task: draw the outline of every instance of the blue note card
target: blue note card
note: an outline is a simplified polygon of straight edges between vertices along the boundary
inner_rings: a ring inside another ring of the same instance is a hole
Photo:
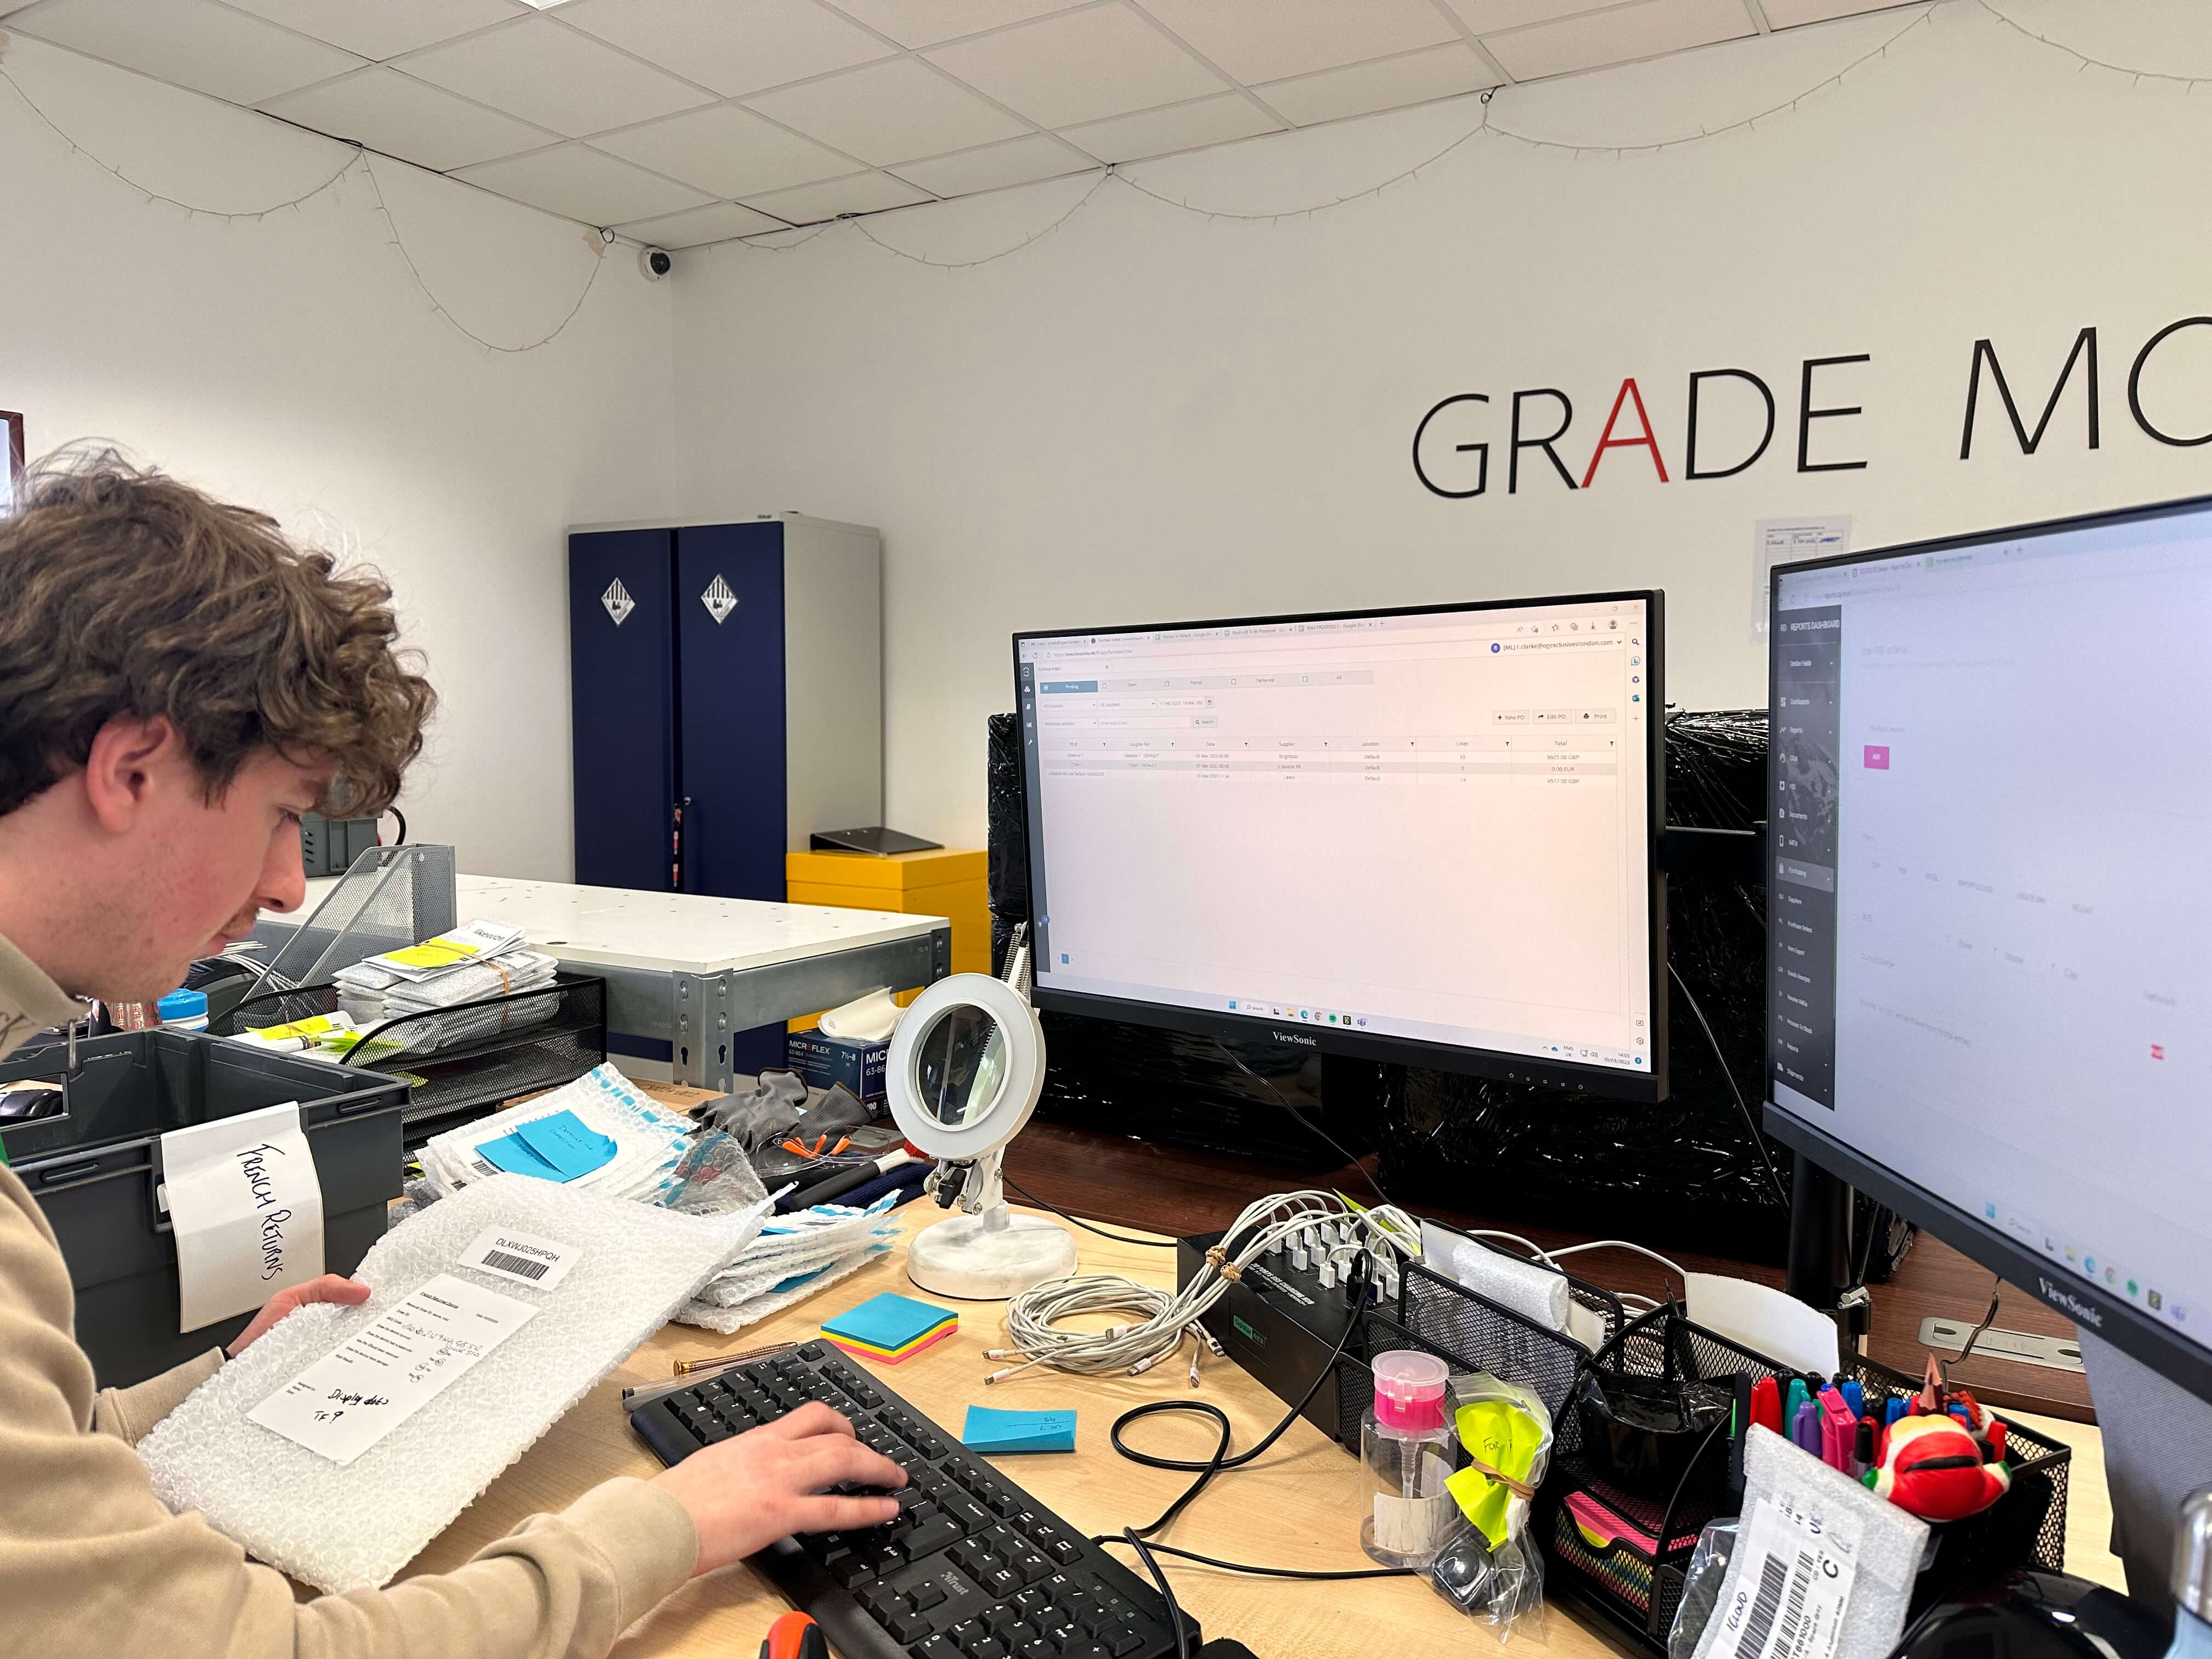
[[[970,1405],[968,1408],[961,1439],[969,1449],[985,1454],[1073,1452],[1075,1449],[1076,1412],[1073,1411],[1017,1411],[995,1409]]]
[[[617,1143],[589,1128],[570,1111],[565,1110],[524,1125],[508,1135],[478,1145],[477,1152],[500,1170],[556,1182],[568,1182],[599,1168],[617,1156]]]

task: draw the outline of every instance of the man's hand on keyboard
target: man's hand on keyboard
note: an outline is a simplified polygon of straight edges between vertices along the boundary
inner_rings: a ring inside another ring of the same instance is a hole
[[[696,1573],[706,1572],[756,1553],[787,1534],[859,1528],[889,1522],[898,1512],[893,1498],[833,1495],[826,1490],[844,1482],[896,1491],[908,1482],[900,1465],[859,1443],[847,1419],[826,1405],[811,1401],[772,1423],[698,1450],[655,1478],[690,1512],[700,1542]]]

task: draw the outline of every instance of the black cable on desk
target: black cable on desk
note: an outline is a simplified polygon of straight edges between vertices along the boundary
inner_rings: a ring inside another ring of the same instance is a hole
[[[1022,1187],[1001,1170],[1001,1182],[1030,1204],[1050,1212],[1079,1229],[1113,1241],[1144,1247],[1176,1249],[1176,1241],[1171,1239],[1142,1238],[1110,1231],[1079,1218],[1056,1206],[1037,1198]]]
[[[1358,1305],[1364,1302],[1366,1283],[1366,1258],[1356,1260],[1346,1287],[1347,1301],[1354,1304],[1339,1340],[1302,1397],[1261,1440],[1239,1454],[1229,1455],[1232,1429],[1225,1413],[1210,1402],[1185,1399],[1150,1402],[1133,1407],[1116,1419],[1109,1431],[1109,1441],[1119,1455],[1145,1467],[1197,1474],[1197,1478],[1152,1523],[1133,1530],[1146,1538],[1167,1527],[1221,1472],[1247,1466],[1271,1448],[1305,1410],[1344,1353],[1358,1325]],[[1132,1449],[1121,1437],[1126,1426],[1142,1418],[1174,1412],[1191,1412],[1212,1418],[1220,1432],[1213,1454],[1201,1461],[1164,1457]]]
[[[1226,1561],[1147,1540],[1146,1546],[1150,1551],[1238,1573],[1297,1580],[1320,1581],[1357,1580],[1418,1576],[1412,1568],[1379,1567],[1360,1570],[1326,1571],[1266,1567]],[[1101,1540],[1108,1544],[1126,1541],[1120,1537]]]
[[[1125,1542],[1135,1549],[1165,1591],[1165,1578],[1150,1553],[1153,1550],[1232,1572],[1295,1580],[1323,1581],[1414,1576],[1409,1569],[1390,1568],[1340,1571],[1302,1570],[1231,1562],[1164,1545],[1147,1546],[1146,1540],[1170,1523],[1220,1472],[1246,1466],[1267,1451],[1302,1414],[1345,1352],[1358,1322],[1356,1306],[1341,1336],[1303,1396],[1262,1439],[1242,1453],[1228,1455],[1233,1430],[1224,1413],[1210,1403],[1188,1399],[1149,1402],[1124,1413],[1113,1423],[1109,1437],[1118,1455],[1140,1465],[1172,1471],[1197,1471],[1197,1479],[1153,1522],[1146,1527],[1125,1528],[1120,1536],[1101,1535],[1091,1540],[1102,1547]],[[1212,1418],[1220,1431],[1214,1452],[1202,1462],[1165,1457],[1134,1450],[1121,1437],[1127,1425],[1144,1417],[1176,1411],[1195,1412]],[[1364,1257],[1354,1263],[1352,1278],[1347,1283],[1348,1301],[1363,1302],[1367,1282]]]
[[[1132,1547],[1154,1582],[1164,1601],[1171,1620],[1176,1659],[1190,1659],[1188,1634],[1182,1610],[1164,1573],[1146,1543],[1132,1530],[1125,1530],[1121,1539]]]

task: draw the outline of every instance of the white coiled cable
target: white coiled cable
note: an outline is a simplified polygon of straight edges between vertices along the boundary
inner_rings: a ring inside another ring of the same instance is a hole
[[[1019,1361],[986,1377],[987,1386],[1039,1365],[1080,1375],[1140,1374],[1176,1354],[1186,1340],[1192,1343],[1191,1380],[1196,1382],[1200,1353],[1223,1351],[1198,1323],[1250,1263],[1281,1245],[1301,1244],[1348,1277],[1352,1262],[1367,1255],[1391,1263],[1418,1255],[1419,1224],[1393,1206],[1359,1210],[1333,1193],[1309,1190],[1270,1196],[1246,1207],[1189,1283],[1174,1293],[1113,1274],[1073,1275],[1042,1282],[1011,1299],[1006,1322],[1012,1346],[987,1351],[987,1358]],[[1132,1315],[1134,1319],[1100,1330],[1066,1329],[1058,1322],[1078,1316]]]

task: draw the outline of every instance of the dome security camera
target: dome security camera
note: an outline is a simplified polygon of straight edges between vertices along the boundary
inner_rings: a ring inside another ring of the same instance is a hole
[[[640,251],[638,260],[641,275],[648,282],[659,282],[673,270],[673,256],[661,248],[647,246]]]

